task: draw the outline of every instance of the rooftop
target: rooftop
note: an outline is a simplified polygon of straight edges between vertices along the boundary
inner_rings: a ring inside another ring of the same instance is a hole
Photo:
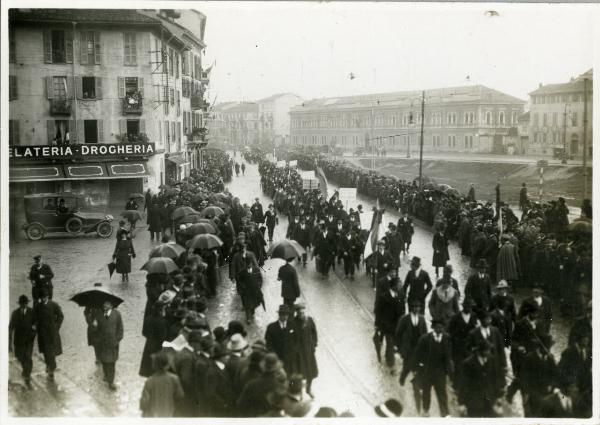
[[[575,78],[571,78],[569,82],[564,83],[540,85],[537,89],[529,93],[529,95],[535,95],[550,94],[571,92],[578,91],[583,91],[584,87],[584,79],[588,79],[588,88],[592,90],[593,82],[593,69],[591,69]]]
[[[35,9],[9,9],[9,21],[25,21],[38,22],[43,21],[66,22],[115,23],[113,22],[134,23],[157,23],[156,19],[141,13],[134,9],[47,9],[37,8]]]
[[[239,113],[258,112],[258,104],[254,102],[226,102],[224,103],[217,104],[212,108],[211,112],[232,113]]]
[[[257,100],[256,99],[256,103],[264,103],[272,101],[280,97],[287,96],[295,96],[299,98],[301,97],[293,93],[277,93],[279,94],[274,94],[268,97]]]

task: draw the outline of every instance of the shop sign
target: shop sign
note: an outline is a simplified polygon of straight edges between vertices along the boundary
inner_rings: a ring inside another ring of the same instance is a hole
[[[96,157],[122,155],[139,156],[150,156],[155,154],[155,143],[114,143],[112,144],[98,143],[88,144],[74,144],[63,146],[40,145],[24,146],[9,146],[9,159],[29,159],[42,158],[46,159],[65,158],[75,158]]]

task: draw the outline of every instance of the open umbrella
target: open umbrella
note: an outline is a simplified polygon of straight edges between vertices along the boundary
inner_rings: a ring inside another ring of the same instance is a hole
[[[175,195],[179,193],[179,189],[175,188],[168,188],[164,190],[165,195],[170,196]]]
[[[423,185],[423,189],[432,190],[436,190],[438,188],[437,184],[436,184],[432,182],[428,182],[424,184]]]
[[[445,193],[446,195],[455,197],[459,198],[460,197],[460,193],[457,189],[453,188],[450,188],[445,191]]]
[[[132,193],[130,194],[129,195],[129,199],[134,198],[134,199],[137,198],[144,198],[144,195],[139,193]]]
[[[122,303],[123,299],[113,294],[109,291],[101,286],[97,286],[92,289],[82,291],[72,296],[70,300],[76,302],[79,306],[84,307],[102,308],[104,301],[110,301],[115,308]]]
[[[222,208],[215,206],[207,206],[209,207],[203,209],[201,212],[201,216],[204,217],[213,217],[222,215],[224,212]]]
[[[212,234],[200,234],[195,236],[186,244],[190,250],[201,249],[210,249],[219,247],[223,245],[223,243],[220,238]]]
[[[174,271],[179,269],[172,259],[163,257],[155,257],[148,260],[140,269],[148,272],[148,274],[168,274]]]
[[[211,224],[205,223],[196,223],[188,227],[185,232],[187,235],[210,234],[215,234],[217,233],[215,227],[214,228]]]
[[[438,184],[438,189],[442,191],[443,192],[448,192],[446,191],[452,188],[450,185],[446,184]]]
[[[130,222],[135,222],[142,219],[142,215],[139,211],[135,210],[124,210],[120,215],[125,218]]]
[[[151,250],[149,254],[149,258],[158,257],[164,257],[168,258],[175,259],[185,252],[185,248],[177,244],[171,243],[164,243],[155,247]]]
[[[576,220],[569,224],[568,229],[570,231],[576,233],[592,233],[593,229],[592,223],[586,220]]]
[[[269,248],[268,255],[272,258],[279,258],[285,260],[289,258],[296,258],[302,255],[307,251],[303,248],[300,244],[294,240],[287,240],[287,239],[275,243]]]
[[[166,189],[169,187],[163,184],[161,184],[158,188],[162,190],[162,189]]]
[[[191,213],[193,214],[188,214],[176,220],[175,221],[180,224],[197,223],[201,222],[202,218],[199,213]]]
[[[198,214],[198,212],[192,208],[188,206],[183,206],[176,208],[172,213],[171,218],[176,221],[188,215],[193,214]]]

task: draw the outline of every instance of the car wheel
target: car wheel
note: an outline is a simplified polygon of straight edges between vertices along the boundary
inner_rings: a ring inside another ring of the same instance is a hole
[[[76,234],[80,233],[83,227],[83,223],[81,219],[77,217],[72,217],[67,220],[67,221],[65,225],[66,231],[71,234]]]
[[[39,240],[43,238],[45,233],[44,228],[40,224],[34,223],[33,223],[26,228],[26,234],[28,239],[31,240],[35,241]]]
[[[113,232],[113,228],[109,222],[101,222],[97,227],[96,231],[98,236],[102,237],[103,238],[107,238],[111,236]]]

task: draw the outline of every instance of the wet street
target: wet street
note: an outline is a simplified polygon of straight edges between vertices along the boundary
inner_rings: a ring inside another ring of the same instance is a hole
[[[34,389],[27,392],[21,384],[19,365],[12,356],[10,361],[9,408],[12,415],[27,416],[139,416],[139,399],[144,381],[138,374],[144,341],[141,334],[143,311],[145,304],[145,272],[138,270],[148,257],[148,252],[158,242],[151,242],[144,225],[138,227],[133,241],[137,256],[134,260],[129,283],[122,284],[118,275],[109,280],[107,268],[115,245],[114,236],[106,240],[91,236],[76,238],[53,238],[30,243],[20,234],[10,244],[10,306],[15,309],[19,294],[31,294],[28,272],[34,254],[41,254],[54,271],[54,299],[62,306],[65,318],[61,331],[64,353],[59,358],[55,385],[47,383],[42,359],[35,348],[33,379]],[[362,268],[354,281],[346,280],[340,267],[325,280],[315,271],[314,260],[306,268],[298,267],[303,302],[307,305],[307,314],[314,318],[319,334],[317,353],[319,376],[312,385],[318,404],[335,408],[339,412],[350,410],[357,416],[374,416],[372,407],[391,397],[398,398],[404,405],[404,416],[417,416],[409,381],[402,388],[398,382],[398,373],[392,375],[386,366],[378,363],[371,339],[374,331],[374,291]],[[118,390],[112,393],[102,381],[101,367],[94,364],[93,348],[87,345],[85,322],[82,309],[68,299],[75,293],[94,284],[100,282],[126,301],[119,307],[122,315],[125,331],[116,368]],[[265,266],[267,278],[263,288],[267,310],[257,309],[256,320],[248,329],[250,341],[264,337],[264,331],[268,323],[277,319],[276,310],[281,303],[280,284],[276,279],[278,267],[284,263],[280,260],[268,260]],[[221,271],[222,278],[217,297],[210,302],[207,314],[211,327],[224,326],[232,319],[244,319],[241,303],[224,267]],[[228,189],[244,203],[251,204],[257,196],[265,209],[271,201],[260,190],[260,179],[256,165],[247,164],[245,176],[233,177]],[[421,257],[424,267],[433,277],[431,231],[417,222],[410,253]],[[450,245],[450,262],[454,267],[454,275],[463,289],[470,271],[468,260],[460,255],[456,243]],[[569,324],[563,320],[555,306],[554,338],[556,342],[552,350],[557,358],[565,347]],[[521,399],[516,395],[513,406],[504,406],[504,416],[522,416]],[[281,216],[274,240],[283,239],[287,227],[287,220]],[[409,268],[410,256],[404,256],[399,274],[403,280]],[[458,416],[460,412],[450,390],[450,415]],[[396,222],[400,216],[394,212],[386,212],[382,223]],[[365,211],[370,211],[376,200],[358,198]],[[438,416],[435,396],[430,415]],[[396,369],[399,373],[402,361],[397,357]],[[526,294],[516,293],[517,303]]]

